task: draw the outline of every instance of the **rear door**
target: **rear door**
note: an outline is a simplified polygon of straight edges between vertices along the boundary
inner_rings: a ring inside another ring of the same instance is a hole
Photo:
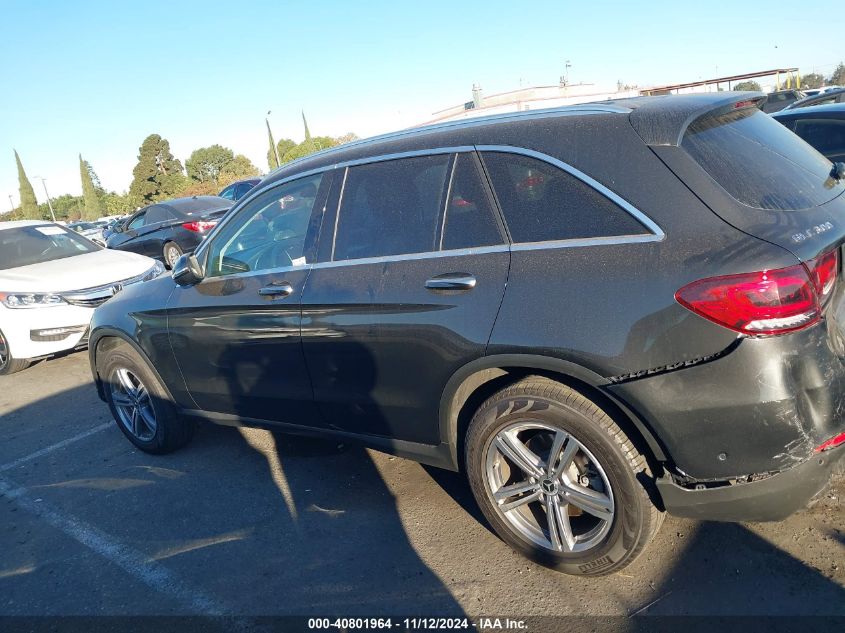
[[[343,174],[342,199],[332,205],[325,226],[335,228],[321,239],[322,262],[315,264],[303,295],[303,348],[324,425],[333,429],[429,444],[439,444],[438,411],[443,388],[456,370],[484,354],[507,281],[510,253],[475,152],[446,152],[349,166]]]

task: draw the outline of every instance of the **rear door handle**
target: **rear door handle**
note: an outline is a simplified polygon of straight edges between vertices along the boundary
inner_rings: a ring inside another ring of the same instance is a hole
[[[476,286],[477,282],[476,278],[472,275],[465,273],[447,273],[428,279],[425,284],[426,289],[439,290],[471,290]]]
[[[260,296],[269,297],[285,297],[290,295],[294,292],[292,286],[287,282],[279,282],[259,289],[258,293]]]

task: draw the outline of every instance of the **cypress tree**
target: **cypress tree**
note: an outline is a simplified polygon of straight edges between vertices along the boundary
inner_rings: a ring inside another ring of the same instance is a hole
[[[279,167],[279,158],[276,152],[276,146],[269,124],[269,120],[265,118],[265,121],[267,128],[269,143],[269,149],[267,154],[268,164],[271,171]]]
[[[183,190],[186,183],[181,162],[173,156],[170,150],[168,141],[156,134],[151,134],[143,142],[139,150],[138,162],[133,170],[133,180],[130,185],[129,194],[135,205],[144,206],[160,200],[173,197]]]
[[[14,150],[18,173],[19,183],[20,203],[19,212],[24,219],[41,219],[41,215],[38,209],[37,202],[33,188],[25,172],[18,154],[16,150]]]
[[[102,210],[100,201],[92,176],[92,169],[88,163],[82,159],[80,153],[79,158],[81,183],[82,185],[83,207],[82,219],[96,219],[102,215]]]

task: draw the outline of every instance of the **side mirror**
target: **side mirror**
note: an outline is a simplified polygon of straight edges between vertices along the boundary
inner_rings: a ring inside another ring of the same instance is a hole
[[[834,162],[830,175],[830,177],[838,181],[845,180],[845,163],[841,162]]]
[[[183,254],[175,263],[172,270],[172,276],[175,282],[181,286],[191,286],[200,282],[203,278],[203,272],[196,257],[191,254]]]
[[[123,232],[123,228],[122,224],[117,224],[112,227],[111,231],[114,233],[121,233]]]

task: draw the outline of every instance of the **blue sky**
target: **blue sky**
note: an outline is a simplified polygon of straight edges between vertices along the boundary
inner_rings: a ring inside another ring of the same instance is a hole
[[[301,109],[305,111],[312,134],[339,135],[350,131],[366,136],[428,120],[434,111],[469,100],[474,81],[489,94],[527,85],[556,84],[566,60],[571,60],[570,81],[615,86],[617,79],[642,86],[686,81],[786,66],[829,74],[845,56],[845,48],[824,34],[843,32],[845,17],[842,11],[807,11],[792,2],[707,2],[694,8],[675,2],[609,2],[432,0],[426,1],[215,2],[190,0],[129,2],[0,0],[4,26],[0,43],[0,209],[7,210],[9,193],[17,204],[18,184],[12,149],[16,148],[42,202],[43,190],[33,176],[45,176],[51,195],[80,192],[77,153],[91,162],[107,189],[126,190],[141,142],[151,132],[167,137],[176,156],[184,161],[193,149],[214,143],[226,145],[266,169],[264,116],[269,109],[275,136],[302,140]]]

